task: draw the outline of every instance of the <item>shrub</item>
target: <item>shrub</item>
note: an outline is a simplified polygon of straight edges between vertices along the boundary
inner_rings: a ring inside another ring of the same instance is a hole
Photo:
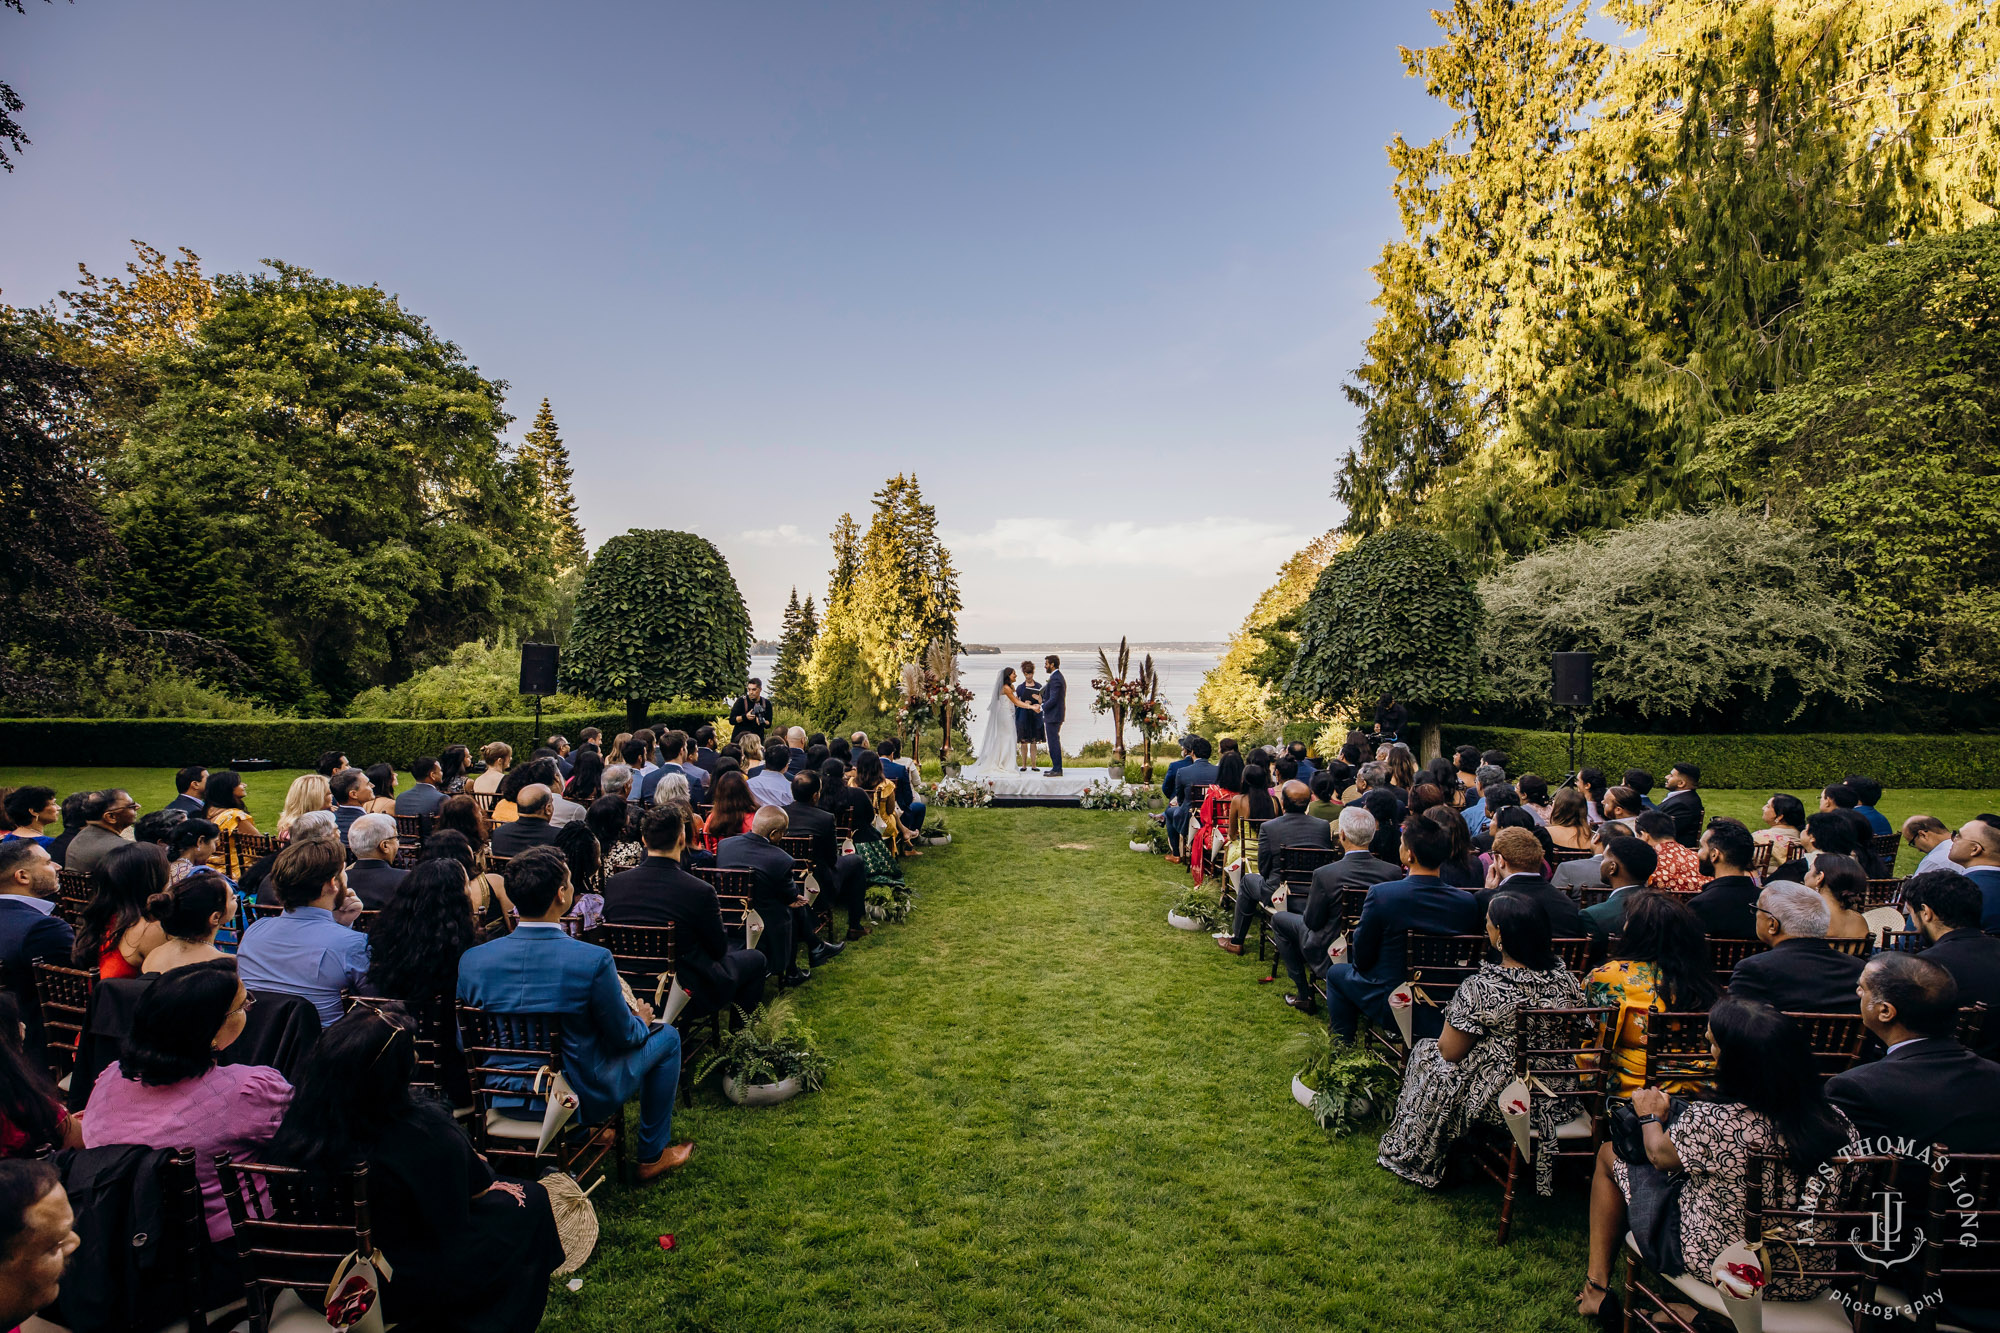
[[[1673,762],[1692,761],[1700,766],[1704,788],[1814,788],[1852,772],[1870,774],[1889,788],[1973,789],[2000,786],[2000,735],[1762,734],[1641,735],[1585,732],[1580,762],[1614,775],[1629,767],[1643,768],[1662,781]],[[1567,771],[1567,737],[1557,732],[1449,725],[1442,730],[1445,750],[1461,744],[1508,752],[1510,775],[1533,771],[1557,782]]]
[[[741,691],[746,684],[750,642],[750,619],[726,560],[709,541],[690,533],[633,529],[605,543],[593,557],[578,596],[561,679],[564,686],[592,697],[626,699],[631,716],[640,716],[650,700],[712,697]]]
[[[520,658],[519,639],[508,633],[490,642],[474,641],[457,646],[446,662],[427,668],[396,686],[371,688],[358,695],[346,709],[349,716],[360,718],[448,719],[457,718],[519,717],[533,713],[534,699],[518,691]],[[569,714],[604,711],[608,704],[568,693],[543,698],[543,711]]]

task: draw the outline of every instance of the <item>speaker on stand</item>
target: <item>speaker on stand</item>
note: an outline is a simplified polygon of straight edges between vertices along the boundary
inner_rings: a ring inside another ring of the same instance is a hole
[[[1573,784],[1578,770],[1582,726],[1593,701],[1593,679],[1594,657],[1593,653],[1577,651],[1552,653],[1552,702],[1555,707],[1568,710],[1570,719],[1568,731],[1569,776],[1563,785]]]
[[[535,695],[535,745],[541,744],[541,713],[543,696],[557,692],[560,650],[555,644],[531,643],[522,644],[519,692]]]

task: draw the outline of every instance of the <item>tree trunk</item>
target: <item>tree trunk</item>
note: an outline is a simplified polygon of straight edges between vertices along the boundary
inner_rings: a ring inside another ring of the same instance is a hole
[[[650,700],[644,699],[628,699],[626,705],[627,729],[636,732],[646,726]]]
[[[1438,757],[1442,754],[1441,725],[1438,721],[1430,721],[1423,724],[1420,735],[1420,746],[1419,763],[1427,763],[1431,759]]]

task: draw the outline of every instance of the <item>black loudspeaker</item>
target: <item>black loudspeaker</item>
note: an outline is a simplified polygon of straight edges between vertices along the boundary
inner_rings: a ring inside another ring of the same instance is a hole
[[[557,694],[557,680],[559,664],[559,649],[555,644],[523,643],[522,648],[519,689],[520,693],[540,696]]]
[[[1552,654],[1553,670],[1553,703],[1559,707],[1589,708],[1593,699],[1593,654],[1586,652],[1559,652]]]

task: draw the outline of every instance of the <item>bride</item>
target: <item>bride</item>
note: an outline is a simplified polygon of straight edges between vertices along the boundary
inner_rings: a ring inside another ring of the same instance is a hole
[[[1016,673],[1013,667],[1004,667],[998,676],[986,710],[981,739],[976,751],[974,772],[999,773],[1020,770],[1018,765],[1012,768],[1006,762],[1010,752],[1018,761],[1021,752],[1015,720],[1017,708],[1031,708],[1036,706],[1018,697],[1014,689]]]

